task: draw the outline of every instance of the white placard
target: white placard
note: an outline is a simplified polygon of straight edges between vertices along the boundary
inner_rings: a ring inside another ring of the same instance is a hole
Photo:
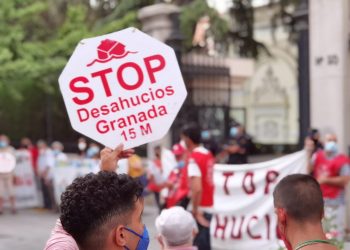
[[[93,38],[81,40],[59,78],[60,87],[72,126],[75,130],[109,147],[113,148],[122,142],[126,149],[160,139],[167,133],[186,97],[187,93],[176,57],[173,49],[165,44],[134,28],[129,28],[117,32]]]
[[[14,155],[8,152],[0,152],[0,173],[9,173],[13,171],[16,165],[16,159]]]

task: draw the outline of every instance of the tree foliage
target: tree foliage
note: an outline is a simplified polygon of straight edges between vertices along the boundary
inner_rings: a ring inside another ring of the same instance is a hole
[[[58,87],[57,79],[78,42],[84,38],[112,32],[133,25],[138,26],[136,11],[130,11],[118,19],[97,23],[102,18],[97,15],[102,15],[99,6],[90,6],[84,1],[40,0],[9,0],[0,2],[0,132],[8,133],[16,140],[23,136],[29,136],[36,139],[43,137],[63,138],[67,140],[75,135],[70,126]],[[49,129],[52,125],[53,129],[52,135]],[[109,10],[109,15],[114,11]]]

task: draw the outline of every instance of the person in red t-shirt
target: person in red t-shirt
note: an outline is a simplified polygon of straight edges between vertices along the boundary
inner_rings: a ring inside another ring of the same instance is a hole
[[[350,166],[348,157],[338,152],[337,137],[333,134],[328,134],[325,141],[324,150],[319,150],[311,156],[312,148],[307,147],[310,157],[308,168],[308,172],[313,174],[314,176],[320,184],[325,204],[325,218],[330,227],[326,229],[335,238],[341,239],[344,237],[345,229],[344,219],[345,217],[345,186],[350,180]]]
[[[180,206],[186,209],[189,202],[188,193],[189,195],[189,190],[187,172],[187,163],[186,161],[187,157],[187,153],[185,148],[180,144],[175,144],[172,149],[172,151],[175,156],[177,163],[176,168],[172,170],[168,178],[167,182],[167,186],[169,190],[168,195],[166,199],[166,207],[169,208],[175,206]]]
[[[214,193],[213,174],[213,169],[215,161],[213,155],[206,149],[200,145],[201,135],[201,129],[197,124],[191,123],[183,128],[181,137],[190,153],[188,163],[188,176],[190,181],[192,204],[192,213],[197,222],[199,228],[199,232],[195,239],[194,244],[201,250],[210,250],[210,223],[213,204]]]
[[[21,143],[20,144],[22,149],[26,149],[30,151],[31,156],[32,166],[35,176],[37,176],[38,175],[37,168],[39,153],[39,152],[38,148],[34,145],[33,145],[31,140],[29,138],[25,137],[21,139]]]
[[[157,145],[154,149],[155,158],[154,158],[149,167],[148,175],[148,179],[149,183],[147,187],[149,191],[151,191],[154,195],[156,204],[160,213],[164,206],[161,201],[160,193],[161,191],[164,187],[165,183],[162,178],[163,171],[161,157],[161,147]]]

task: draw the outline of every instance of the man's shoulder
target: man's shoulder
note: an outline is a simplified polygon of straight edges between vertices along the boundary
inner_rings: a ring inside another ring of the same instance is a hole
[[[213,157],[212,153],[209,150],[202,146],[199,146],[193,150],[190,156],[192,157],[190,158],[200,158],[209,157]]]

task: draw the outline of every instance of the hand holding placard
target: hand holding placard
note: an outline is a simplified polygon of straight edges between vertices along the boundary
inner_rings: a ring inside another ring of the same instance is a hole
[[[133,154],[134,154],[134,150],[133,149],[123,150],[124,146],[120,144],[113,150],[107,147],[102,150],[101,149],[100,155],[101,159],[100,168],[103,171],[110,171],[115,172],[117,169],[118,165],[117,165],[119,160],[121,159],[128,158]]]

